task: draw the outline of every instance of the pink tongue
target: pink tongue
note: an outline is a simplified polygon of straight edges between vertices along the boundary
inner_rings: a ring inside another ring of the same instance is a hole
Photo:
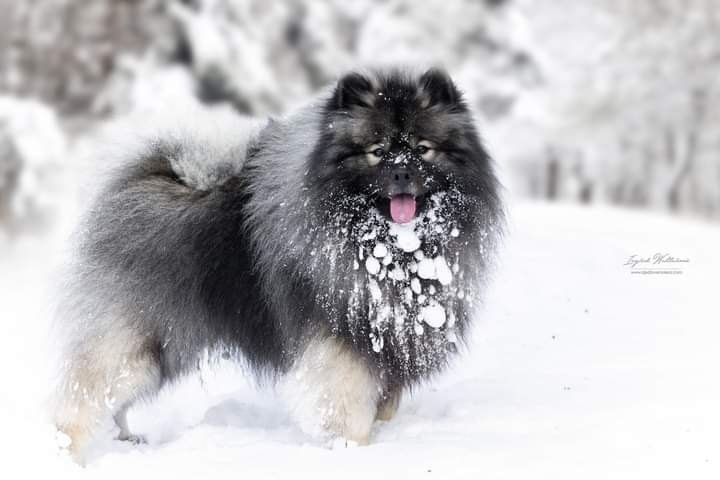
[[[393,220],[397,223],[406,223],[414,218],[416,209],[416,203],[415,199],[412,195],[404,194],[392,196],[390,202],[390,213]]]

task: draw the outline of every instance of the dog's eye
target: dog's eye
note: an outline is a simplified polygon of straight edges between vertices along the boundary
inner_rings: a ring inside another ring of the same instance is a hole
[[[433,144],[427,141],[423,140],[423,141],[419,142],[417,146],[414,148],[414,152],[419,155],[425,160],[430,160],[434,155]]]
[[[376,166],[384,156],[386,152],[382,146],[376,144],[371,146],[367,152],[367,161],[370,166]]]

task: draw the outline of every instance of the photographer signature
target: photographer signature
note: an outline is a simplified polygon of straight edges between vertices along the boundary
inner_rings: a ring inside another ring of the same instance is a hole
[[[633,273],[664,273],[673,274],[682,273],[682,265],[690,262],[689,258],[676,257],[668,253],[656,253],[650,256],[631,255],[623,265],[629,266]]]

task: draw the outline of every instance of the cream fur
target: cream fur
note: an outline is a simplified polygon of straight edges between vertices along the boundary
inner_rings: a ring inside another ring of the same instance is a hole
[[[137,349],[144,343],[126,331],[114,332],[110,331],[103,335],[99,335],[86,339],[81,346],[74,351],[72,357],[66,362],[54,412],[55,423],[61,431],[70,437],[71,442],[69,449],[73,457],[79,461],[83,460],[86,448],[99,426],[115,415],[121,416],[123,421],[125,411],[137,398],[154,393],[159,389],[161,376],[158,366],[144,352]],[[126,421],[121,427],[121,435],[129,436]]]
[[[315,430],[318,425],[325,431],[362,445],[368,444],[371,428],[376,416],[381,387],[379,381],[370,371],[363,360],[334,337],[312,340],[288,376],[289,383],[298,387],[295,411],[307,430]]]

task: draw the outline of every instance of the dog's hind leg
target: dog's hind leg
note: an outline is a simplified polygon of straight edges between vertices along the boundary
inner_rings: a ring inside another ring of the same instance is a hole
[[[113,416],[120,427],[120,436],[131,439],[125,416],[126,410],[136,399],[156,393],[162,385],[162,373],[156,354],[136,334],[108,332],[106,334],[87,338],[70,354],[58,394],[55,415],[55,421],[58,429],[70,437],[69,451],[77,460],[82,461],[87,447],[98,427]]]
[[[134,434],[130,431],[127,420],[127,412],[132,403],[128,403],[113,415],[113,417],[116,424],[120,430],[117,439],[123,441],[127,441],[134,444],[147,443],[143,436]]]

